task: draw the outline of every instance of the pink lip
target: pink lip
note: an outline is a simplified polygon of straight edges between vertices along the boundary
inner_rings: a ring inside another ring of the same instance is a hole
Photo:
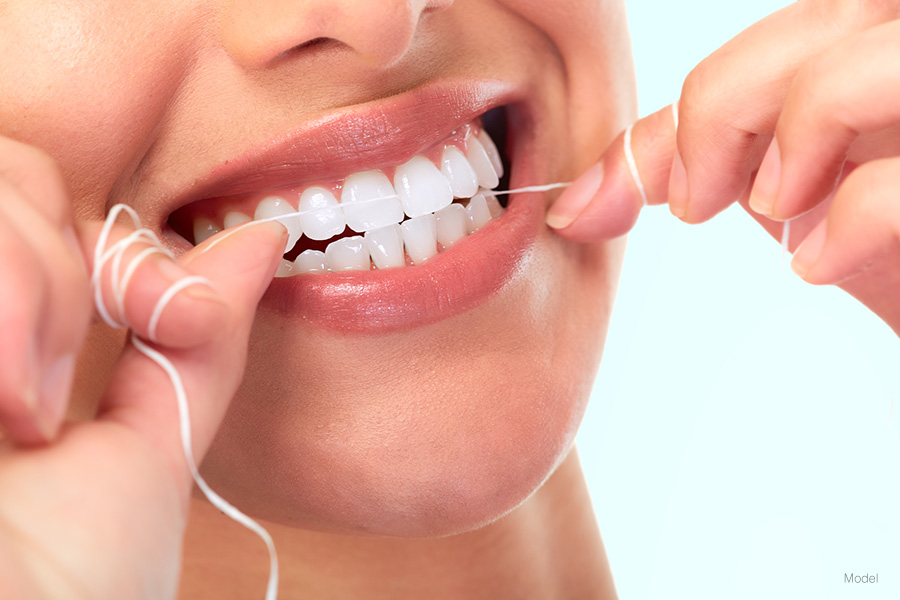
[[[320,329],[353,334],[375,334],[402,331],[436,322],[474,308],[505,287],[528,262],[542,221],[543,203],[521,196],[510,203],[506,214],[424,265],[405,268],[321,275],[311,274],[273,280],[259,307],[271,310],[290,320],[302,315],[305,323]],[[180,204],[204,198],[231,196],[290,186],[362,170],[396,165],[437,142],[493,107],[514,103],[525,95],[507,83],[492,81],[444,82],[424,86],[385,101],[378,101],[328,115],[250,151],[212,171]],[[515,186],[522,172],[529,172],[530,153],[513,150],[516,164],[510,183]]]
[[[339,176],[365,169],[397,165],[429,146],[447,137],[450,132],[468,123],[491,108],[509,103],[521,96],[507,82],[490,81],[442,81],[415,89],[387,100],[377,101],[330,113],[265,143],[216,168],[204,178],[171,210],[200,199],[230,196],[266,191]]]
[[[273,280],[260,305],[278,312],[288,318],[303,315],[307,322],[317,327],[343,333],[370,334],[404,331],[451,317],[476,307],[508,284],[522,269],[531,254],[543,216],[543,203],[521,196],[511,203],[504,216],[489,223],[485,228],[466,238],[458,245],[420,266],[364,272],[338,273],[323,275],[309,274]]]

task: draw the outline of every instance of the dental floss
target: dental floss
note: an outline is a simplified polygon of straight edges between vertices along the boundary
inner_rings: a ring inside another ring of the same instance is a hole
[[[637,187],[641,197],[643,206],[648,206],[648,199],[637,167],[632,148],[632,131],[635,124],[631,124],[626,130],[624,136],[624,152],[626,161],[633,179]]]
[[[785,261],[786,257],[789,252],[790,232],[791,220],[787,220],[783,222],[782,237],[781,236],[782,255],[782,266],[786,265]]]
[[[127,205],[117,204],[111,208],[100,234],[94,254],[94,270],[91,276],[91,283],[94,293],[94,303],[102,319],[112,327],[119,328],[128,327],[123,308],[128,283],[140,262],[155,253],[162,253],[174,258],[171,253],[159,246],[152,252],[145,249],[132,259],[123,278],[118,277],[125,251],[134,243],[144,241],[159,244],[159,239],[152,231],[143,228],[137,212]],[[270,558],[270,570],[265,599],[276,600],[279,575],[277,556],[273,540],[265,528],[233,506],[212,490],[199,473],[193,454],[189,407],[182,379],[176,368],[163,354],[149,346],[132,331],[130,338],[134,347],[164,370],[171,382],[176,395],[183,452],[193,479],[210,503],[228,517],[257,534],[265,542]],[[192,285],[211,285],[207,279],[199,276],[188,276],[174,283],[161,295],[154,308],[148,329],[150,337],[154,338],[159,318],[168,304],[180,291]],[[117,321],[109,314],[102,295],[101,281],[102,271],[112,257],[112,291],[121,322]],[[121,212],[126,212],[132,220],[137,230],[117,242],[104,252],[112,228]]]

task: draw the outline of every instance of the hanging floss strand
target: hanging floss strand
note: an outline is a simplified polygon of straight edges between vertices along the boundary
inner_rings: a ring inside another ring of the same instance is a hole
[[[164,254],[174,259],[171,254],[160,246],[158,237],[150,230],[142,227],[139,217],[134,209],[126,205],[116,204],[110,211],[102,229],[94,253],[94,268],[91,278],[91,283],[96,310],[103,320],[112,327],[123,328],[128,326],[124,310],[124,299],[132,276],[142,261],[154,254]],[[175,393],[179,417],[180,436],[184,455],[193,479],[210,503],[227,516],[253,532],[263,540],[269,553],[270,568],[265,600],[276,600],[279,575],[279,564],[273,540],[266,529],[224,499],[211,488],[199,473],[193,453],[190,414],[186,391],[180,373],[167,357],[147,344],[132,330],[130,339],[135,349],[159,366],[169,378]],[[164,309],[178,293],[192,285],[211,285],[207,279],[197,276],[188,276],[174,283],[160,296],[153,310],[148,328],[150,340],[155,342],[156,328]],[[129,216],[138,229],[106,249],[111,231],[119,215],[124,212]],[[111,290],[119,318],[113,318],[104,300],[101,284],[102,272],[111,259]],[[154,244],[136,255],[128,264],[123,274],[121,269],[125,254],[134,243],[148,243]]]

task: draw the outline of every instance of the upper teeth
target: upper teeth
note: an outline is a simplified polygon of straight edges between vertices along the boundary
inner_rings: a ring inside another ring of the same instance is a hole
[[[343,233],[345,225],[354,231],[366,235],[339,239],[328,245],[325,253],[309,250],[302,252],[293,262],[283,260],[276,276],[290,276],[296,273],[369,269],[371,261],[376,268],[400,267],[406,264],[403,248],[413,265],[425,262],[438,253],[438,247],[447,248],[504,211],[494,197],[476,193],[481,188],[495,188],[503,174],[502,162],[495,145],[485,131],[473,134],[469,131],[465,153],[453,143],[444,147],[437,166],[426,157],[417,155],[395,169],[393,184],[382,171],[370,170],[350,174],[343,180],[339,202],[327,187],[311,186],[303,190],[294,208],[283,196],[270,195],[259,201],[253,219],[275,218],[288,229],[287,252],[304,235],[313,240],[325,240]],[[194,220],[194,239],[198,244],[222,229],[206,216]],[[251,216],[232,210],[224,215],[223,224],[226,229],[249,221]],[[452,204],[454,198],[471,198],[468,208]]]

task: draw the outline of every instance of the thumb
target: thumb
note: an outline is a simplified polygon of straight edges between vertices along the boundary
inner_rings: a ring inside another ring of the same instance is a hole
[[[192,273],[207,279],[214,294],[218,295],[226,307],[220,323],[213,333],[193,346],[170,348],[141,340],[143,344],[160,353],[169,361],[180,377],[189,403],[194,454],[199,463],[206,451],[242,378],[246,359],[248,340],[257,304],[271,281],[283,252],[285,231],[279,223],[269,222],[221,232],[181,258],[181,265]],[[179,426],[179,415],[173,383],[166,371],[130,342],[125,348],[101,402],[99,419],[117,422],[140,434],[169,459],[181,481],[189,487],[190,474],[183,456]],[[164,330],[167,319],[180,320],[203,317],[190,314],[191,310],[202,311],[208,302],[181,303],[177,305],[173,302],[161,315],[159,329]]]

